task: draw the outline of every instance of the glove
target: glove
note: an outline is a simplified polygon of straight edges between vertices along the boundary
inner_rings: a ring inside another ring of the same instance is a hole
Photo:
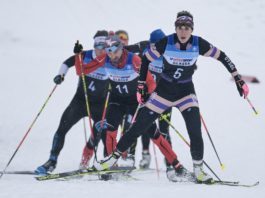
[[[63,82],[64,78],[64,76],[62,75],[56,75],[53,80],[55,84],[59,85],[60,84]]]
[[[75,44],[73,51],[75,54],[81,53],[83,49],[83,47],[79,42],[78,40]]]
[[[107,122],[105,118],[103,121],[102,127],[101,128],[101,123],[102,121],[97,121],[99,122],[95,123],[95,127],[98,132],[100,132],[105,129],[107,129],[107,125],[108,127]]]
[[[235,77],[234,75],[234,78],[238,91],[240,95],[240,96],[244,96],[245,99],[247,97],[249,93],[249,89],[246,83],[242,80],[240,75],[236,75]]]
[[[139,104],[142,104],[146,102],[148,98],[149,95],[148,94],[147,85],[146,87],[146,82],[144,81],[138,81],[137,92],[137,100]]]

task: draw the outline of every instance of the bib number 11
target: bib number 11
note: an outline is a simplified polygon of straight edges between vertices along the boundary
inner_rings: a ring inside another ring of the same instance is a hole
[[[116,87],[118,90],[120,94],[125,94],[123,93],[127,94],[126,93],[128,94],[129,93],[128,90],[127,85],[121,86],[122,85],[117,85]]]

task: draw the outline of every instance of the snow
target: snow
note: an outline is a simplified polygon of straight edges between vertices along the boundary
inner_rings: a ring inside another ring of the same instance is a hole
[[[81,180],[39,182],[30,176],[4,175],[0,182],[0,198],[33,197],[62,197],[66,198],[91,196],[102,197],[195,197],[264,197],[265,189],[265,174],[264,167],[265,161],[264,126],[264,87],[263,80],[265,76],[262,59],[265,50],[263,33],[265,29],[265,2],[261,0],[236,0],[224,1],[220,0],[186,1],[171,0],[115,1],[103,0],[99,1],[71,0],[43,1],[23,0],[0,0],[0,49],[1,69],[0,88],[1,92],[0,103],[0,170],[4,168],[35,117],[54,86],[53,78],[57,73],[62,62],[72,54],[73,45],[77,39],[88,49],[92,47],[92,37],[98,29],[116,30],[123,29],[129,31],[131,44],[148,38],[151,31],[157,28],[162,28],[168,35],[174,31],[173,23],[177,12],[183,10],[189,10],[195,16],[195,28],[194,33],[203,37],[225,52],[232,60],[242,74],[255,75],[261,80],[261,85],[249,84],[250,90],[250,99],[258,110],[260,115],[255,116],[247,102],[239,97],[235,85],[229,80],[230,76],[224,67],[218,62],[209,58],[200,57],[198,63],[199,67],[194,76],[194,80],[202,114],[216,146],[222,162],[226,165],[226,169],[222,171],[205,132],[203,131],[205,146],[205,160],[212,167],[219,177],[225,180],[239,180],[246,183],[250,183],[259,180],[261,184],[254,188],[241,188],[220,186],[190,185],[171,183],[167,180],[164,172],[160,172],[160,180],[155,173],[149,174],[137,175],[140,181],[105,182],[101,181],[89,181],[85,178]],[[61,114],[69,103],[76,89],[77,79],[74,70],[69,70],[66,79],[56,90],[12,162],[7,170],[32,170],[47,160],[53,135],[59,122]],[[56,171],[64,171],[77,169],[84,144],[83,123],[79,122],[67,135],[65,147],[61,153]],[[188,168],[192,168],[189,150],[172,130],[173,146],[183,164]],[[183,120],[179,113],[175,109],[172,122],[181,133],[187,138],[187,134]],[[160,168],[165,169],[162,155],[157,151],[158,159]],[[141,145],[137,144],[137,165],[141,156]],[[155,167],[153,156],[151,166]]]

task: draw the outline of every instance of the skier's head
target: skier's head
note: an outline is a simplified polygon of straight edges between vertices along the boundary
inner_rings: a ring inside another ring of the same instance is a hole
[[[115,36],[116,34],[120,39],[124,46],[127,46],[129,41],[129,36],[127,31],[123,30],[119,30],[115,32]]]
[[[117,35],[112,35],[114,36],[109,36],[106,38],[105,45],[105,50],[108,55],[109,56],[111,60],[115,62],[119,60],[122,54],[123,45],[120,39]]]
[[[105,41],[108,35],[108,32],[105,30],[100,30],[98,31],[97,31],[93,38],[94,38],[94,48],[97,56],[98,56],[104,53],[105,49],[104,50],[105,46]]]
[[[193,17],[191,13],[187,11],[182,11],[177,13],[177,17],[175,23],[175,27],[183,26],[190,27],[193,31],[194,26]]]
[[[108,33],[108,36],[112,36],[115,35],[114,31],[110,30]]]
[[[175,27],[177,35],[181,43],[186,43],[190,37],[193,31],[194,26],[193,17],[190,12],[186,11],[182,11],[178,13],[177,12],[177,17],[175,23]]]
[[[157,29],[153,31],[150,33],[150,38],[149,40],[151,44],[154,43],[158,42],[160,40],[166,36],[164,32],[160,29]]]

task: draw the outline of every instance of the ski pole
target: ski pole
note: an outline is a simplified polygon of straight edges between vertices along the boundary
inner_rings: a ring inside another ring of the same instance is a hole
[[[246,99],[253,111],[254,111],[255,115],[258,115],[258,112],[253,105],[248,97],[246,97]]]
[[[222,163],[218,154],[215,146],[209,132],[205,122],[201,114],[200,115],[201,119],[206,132],[211,143],[217,157],[220,164],[222,170],[226,169],[225,168],[225,165]]]
[[[102,117],[101,123],[100,128],[101,126],[101,130],[102,132],[104,122],[106,115],[106,113],[109,101],[110,93],[111,89],[111,85],[109,85],[108,92],[106,98],[103,112]]]
[[[83,86],[85,97],[86,108],[88,116],[89,125],[91,133],[92,138],[94,138],[94,134],[92,124],[90,111],[89,104],[87,89],[87,85],[86,84],[84,71],[83,67],[81,54],[79,52],[78,56],[80,64],[81,70],[81,77],[83,85]],[[79,42],[78,40],[77,42]]]
[[[126,115],[124,115],[123,118],[121,126],[121,135],[123,135],[125,131],[124,132],[125,128]]]
[[[158,161],[156,153],[156,150],[154,142],[152,143],[153,145],[153,150],[155,158],[155,162],[156,168],[157,176],[158,180],[160,178],[159,169]]]
[[[190,147],[190,144],[189,143],[181,134],[171,123],[164,115],[161,116],[178,135],[186,144],[187,145]],[[205,165],[213,174],[219,181],[222,181],[217,175],[203,159],[203,164],[205,164]]]
[[[0,179],[1,179],[5,172],[8,167],[18,151],[21,146],[31,130],[33,126],[37,120],[41,113],[51,97],[57,87],[57,86],[56,84],[50,93],[48,97],[41,108],[37,115],[33,121],[29,128],[20,142],[17,147],[15,151],[12,156],[8,162],[6,166],[3,170],[1,174],[0,172]]]
[[[87,143],[87,132],[86,127],[85,118],[83,118],[83,123],[84,131],[84,135],[85,143]]]
[[[96,139],[94,141],[96,145],[94,147],[95,157],[95,161],[98,162],[97,157],[97,150],[99,141],[99,137],[101,137],[101,135],[103,128],[104,121],[106,117],[106,114],[109,101],[110,93],[111,89],[111,85],[109,83],[108,91],[105,102],[103,111],[102,116],[101,122],[100,125],[100,129],[99,133],[101,133],[96,135]]]
[[[137,116],[140,108],[141,108],[141,104],[138,104],[137,108],[131,122],[131,126],[135,121]]]

